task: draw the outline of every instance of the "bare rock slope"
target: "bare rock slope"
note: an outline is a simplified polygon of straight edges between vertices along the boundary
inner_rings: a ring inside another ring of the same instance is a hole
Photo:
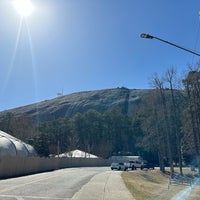
[[[20,116],[28,116],[34,118],[38,118],[43,121],[56,119],[67,116],[70,117],[77,113],[82,113],[90,109],[93,109],[99,111],[103,111],[110,110],[114,108],[118,107],[122,108],[125,113],[131,114],[133,111],[148,94],[149,90],[144,90],[130,89],[122,87],[123,88],[108,89],[80,92],[70,94],[61,96],[50,100],[47,100],[37,103],[20,107],[5,111],[0,112],[0,117],[4,115],[9,112],[10,113],[17,117]]]

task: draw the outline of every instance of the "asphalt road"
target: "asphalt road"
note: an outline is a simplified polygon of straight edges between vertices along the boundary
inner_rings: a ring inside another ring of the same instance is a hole
[[[0,200],[123,200],[131,200],[133,199],[131,195],[126,188],[120,176],[121,172],[119,171],[112,171],[107,167],[89,167],[87,168],[70,168],[58,170],[50,172],[31,175],[27,176],[8,179],[0,180]]]

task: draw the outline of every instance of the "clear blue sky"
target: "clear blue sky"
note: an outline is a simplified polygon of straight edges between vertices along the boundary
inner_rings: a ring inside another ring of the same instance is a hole
[[[198,57],[156,40],[149,40],[140,38],[141,33],[148,33],[161,38],[200,52],[200,43],[198,34],[200,21],[199,18],[200,2],[196,0],[77,0],[32,0],[34,7],[34,12],[25,20],[21,21],[21,18],[12,5],[12,0],[0,0],[0,78],[1,82],[0,89],[0,110],[5,110],[49,99],[55,98],[58,92],[65,94],[82,91],[121,87],[140,89],[150,88],[149,83],[149,78],[156,72],[160,74],[164,73],[169,67],[174,66],[180,72],[184,71],[188,64],[196,63],[199,59]]]

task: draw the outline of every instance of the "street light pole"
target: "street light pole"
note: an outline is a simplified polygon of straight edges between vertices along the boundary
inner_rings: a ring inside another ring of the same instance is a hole
[[[183,50],[196,55],[199,56],[200,56],[200,54],[193,51],[185,48],[178,45],[162,39],[148,34],[143,33],[139,36],[142,38],[152,39],[156,39],[163,42],[176,47]]]

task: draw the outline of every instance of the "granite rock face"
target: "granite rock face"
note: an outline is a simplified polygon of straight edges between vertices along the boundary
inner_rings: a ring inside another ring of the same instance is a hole
[[[98,90],[92,91],[79,92],[60,96],[51,100],[47,100],[37,103],[20,107],[5,111],[0,112],[0,117],[4,115],[9,112],[10,113],[17,117],[22,116],[26,116],[39,119],[43,121],[51,120],[67,116],[70,117],[78,113],[82,113],[90,109],[93,109],[101,112],[102,111],[110,110],[114,108],[120,107],[126,113],[130,116],[133,111],[148,94],[150,90],[144,90],[130,89],[122,87],[121,88],[109,89]]]

